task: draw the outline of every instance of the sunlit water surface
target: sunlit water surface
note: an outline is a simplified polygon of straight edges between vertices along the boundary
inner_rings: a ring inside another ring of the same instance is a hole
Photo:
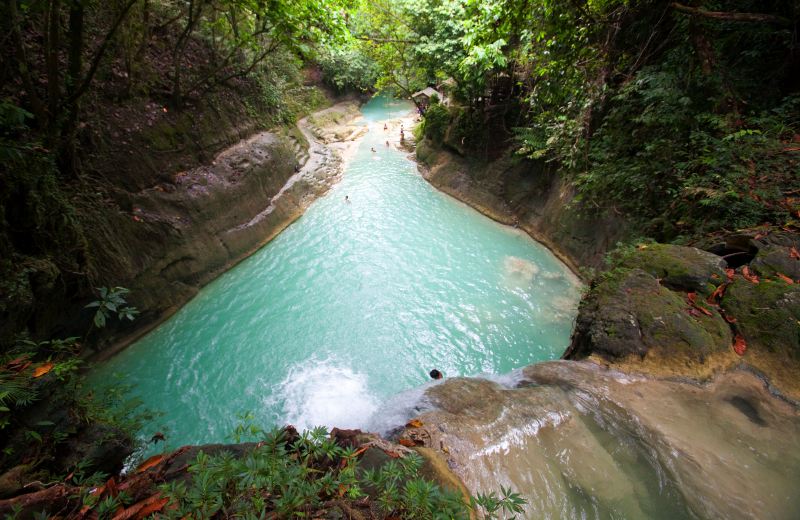
[[[369,130],[339,184],[309,208],[306,214],[262,249],[213,282],[164,324],[93,372],[94,382],[116,381],[132,385],[134,394],[163,415],[142,430],[143,438],[159,430],[167,435],[167,447],[229,440],[241,412],[251,412],[263,427],[291,423],[301,429],[318,425],[380,429],[392,426],[391,410],[420,392],[399,393],[431,383],[427,372],[436,367],[447,376],[501,374],[530,363],[559,357],[568,342],[579,296],[579,282],[551,253],[520,231],[497,224],[428,185],[406,153],[384,143],[399,138],[383,130],[383,121],[409,113],[410,105],[377,97],[362,109]]]

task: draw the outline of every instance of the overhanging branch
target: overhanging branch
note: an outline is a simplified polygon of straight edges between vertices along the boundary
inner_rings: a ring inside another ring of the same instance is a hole
[[[695,16],[700,16],[717,20],[739,22],[748,22],[769,23],[786,26],[793,26],[793,21],[787,18],[775,15],[756,13],[722,12],[718,11],[710,11],[698,8],[687,6],[676,2],[672,2],[671,7],[680,12]]]

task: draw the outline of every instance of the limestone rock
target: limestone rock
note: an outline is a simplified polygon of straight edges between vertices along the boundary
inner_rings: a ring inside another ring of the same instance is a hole
[[[716,286],[725,279],[726,261],[719,256],[693,247],[686,247],[668,244],[649,244],[639,248],[634,254],[627,256],[622,262],[620,266],[630,268],[638,268],[661,280],[664,285],[670,288],[697,292],[707,295],[711,294]]]
[[[640,269],[618,269],[605,274],[593,287],[581,303],[571,346],[565,354],[565,358],[576,359],[595,353],[613,359],[635,354],[643,357],[652,349],[658,349],[663,355],[682,355],[701,360],[708,354],[729,348],[732,340],[730,328],[723,318],[715,311],[708,316],[692,309],[686,299],[686,294],[674,292],[660,285],[657,279]]]
[[[761,279],[760,283],[756,284],[738,277],[728,288],[722,301],[722,306],[726,313],[737,320],[736,326],[747,342],[749,348],[760,348],[772,353],[781,353],[800,360],[800,286],[789,284],[781,280]]]
[[[790,247],[769,244],[761,248],[755,258],[750,265],[753,270],[762,276],[772,276],[778,273],[785,275],[794,280],[800,280],[800,259],[792,257]]]
[[[796,407],[770,394],[763,381],[748,371],[727,372],[706,385],[628,375],[587,362],[560,361],[535,364],[522,370],[522,382],[514,387],[456,377],[429,389],[427,394],[436,409],[419,417],[431,435],[430,448],[439,452],[472,493],[496,491],[501,484],[521,492],[527,501],[524,518],[792,518],[800,506],[795,483],[800,476],[800,416]]]

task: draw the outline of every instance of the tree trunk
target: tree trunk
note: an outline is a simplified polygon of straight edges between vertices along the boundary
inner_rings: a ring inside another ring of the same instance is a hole
[[[58,127],[58,114],[60,106],[60,81],[59,58],[60,23],[60,10],[61,4],[60,0],[50,0],[46,13],[45,48],[45,69],[47,81],[47,105],[49,114],[46,141],[46,146],[53,147],[57,145]]]

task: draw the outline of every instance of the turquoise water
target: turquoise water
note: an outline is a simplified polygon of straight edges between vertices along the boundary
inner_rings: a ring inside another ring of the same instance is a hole
[[[377,97],[362,109],[369,130],[339,184],[268,245],[213,282],[164,324],[93,372],[93,381],[106,382],[116,372],[150,408],[165,413],[141,433],[144,438],[159,430],[167,435],[168,446],[228,440],[238,421],[237,413],[252,412],[260,424],[267,426],[291,423],[301,428],[319,425],[373,429],[386,422],[385,402],[397,394],[430,383],[428,371],[436,367],[448,376],[504,373],[530,363],[559,357],[568,343],[580,291],[579,282],[551,253],[520,231],[496,223],[429,186],[405,152],[383,144],[398,137],[383,130],[383,121],[409,113],[410,105]]]

